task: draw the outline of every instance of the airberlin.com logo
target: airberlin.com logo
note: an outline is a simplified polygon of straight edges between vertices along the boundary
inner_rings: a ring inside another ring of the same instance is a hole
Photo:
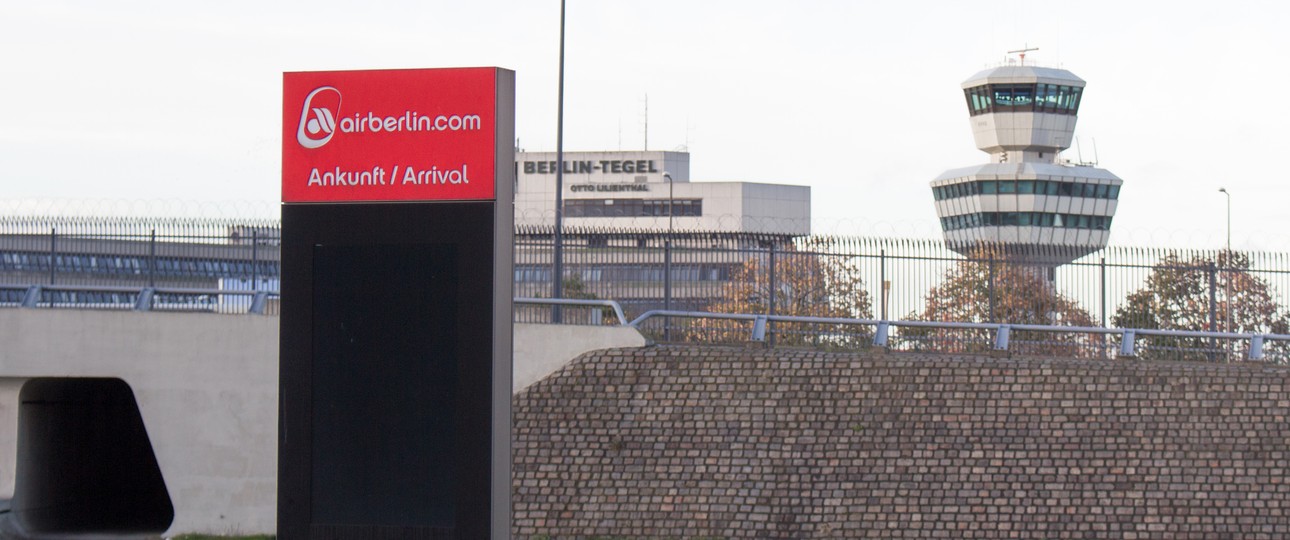
[[[367,134],[403,132],[464,131],[476,131],[482,129],[482,117],[477,114],[426,115],[416,111],[406,110],[397,115],[378,114],[370,111],[357,113],[344,117],[340,117],[341,93],[335,88],[328,85],[312,90],[304,100],[297,132],[297,140],[303,148],[314,149],[327,144],[337,132],[348,134]]]
[[[297,140],[303,147],[311,149],[321,147],[331,140],[335,133],[336,125],[335,117],[340,113],[341,96],[339,91],[333,87],[325,86],[316,89],[309,93],[305,98],[297,133]]]

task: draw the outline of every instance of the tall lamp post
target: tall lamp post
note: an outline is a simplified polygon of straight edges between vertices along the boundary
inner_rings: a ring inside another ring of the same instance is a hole
[[[557,145],[557,160],[555,199],[555,220],[553,262],[553,286],[552,297],[558,299],[563,297],[562,285],[563,277],[562,243],[563,239],[562,213],[563,199],[562,195],[563,185],[563,125],[564,91],[565,11],[565,0],[560,1],[560,19],[559,73],[558,92]],[[552,323],[560,323],[562,318],[559,306],[553,306]]]
[[[674,231],[673,224],[674,202],[674,181],[670,173],[665,171],[663,174],[664,179],[668,182],[669,187],[668,224],[668,238],[671,239]]]
[[[1218,191],[1222,193],[1226,196],[1226,218],[1227,222],[1226,231],[1226,249],[1225,256],[1226,266],[1230,266],[1232,257],[1231,244],[1231,198],[1230,194],[1225,187],[1220,187]],[[1226,332],[1232,332],[1236,331],[1232,328],[1231,309],[1231,279],[1230,270],[1225,280],[1225,308]]]

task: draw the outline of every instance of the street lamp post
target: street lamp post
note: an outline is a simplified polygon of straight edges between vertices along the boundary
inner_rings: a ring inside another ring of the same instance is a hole
[[[563,185],[563,125],[564,91],[565,11],[565,0],[561,0],[560,7],[560,33],[557,132],[557,158],[555,200],[555,222],[552,278],[553,282],[552,297],[558,299],[563,297],[562,285],[563,263],[563,232],[562,213],[563,199],[562,193]],[[560,306],[553,306],[552,323],[560,323],[562,318]]]
[[[669,188],[669,196],[668,215],[669,219],[668,224],[668,237],[670,241],[674,231],[673,226],[674,202],[674,181],[670,173],[665,171],[663,174],[664,179],[668,182]]]

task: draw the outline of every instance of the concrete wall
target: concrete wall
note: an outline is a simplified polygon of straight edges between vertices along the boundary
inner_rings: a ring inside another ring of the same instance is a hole
[[[859,355],[699,347],[655,347],[588,354],[515,396],[514,537],[739,538],[1290,538],[1290,368],[1153,362],[991,358],[872,353]]]
[[[170,532],[250,533],[275,531],[278,367],[278,318],[257,316],[88,311],[0,309],[0,313],[0,404],[0,462],[6,471],[0,474],[0,488],[11,493],[13,484],[17,386],[21,379],[31,377],[116,377],[131,385],[176,513]]]
[[[515,531],[518,536],[722,537],[726,538],[867,537],[977,537],[1085,538],[1290,537],[1290,422],[1290,369],[1283,367],[1145,362],[986,358],[872,353],[853,355],[802,351],[698,347],[643,347],[587,354],[543,378],[560,363],[555,347],[582,342],[566,352],[642,339],[608,328],[539,328],[516,325],[517,380],[541,379],[515,394]],[[176,518],[169,532],[255,533],[275,530],[277,421],[277,318],[260,316],[0,309],[0,493],[12,491],[17,389],[29,377],[117,377],[131,385],[174,505]]]
[[[571,360],[588,351],[613,348],[640,347],[646,344],[645,338],[633,328],[625,327],[541,325],[535,324],[515,324],[514,329],[514,362],[513,389],[517,392],[561,368]]]
[[[278,318],[249,315],[176,314],[121,311],[0,309],[0,412],[0,499],[11,498],[14,488],[19,389],[29,377],[107,377],[123,379],[133,391],[175,509],[175,519],[166,536],[191,532],[226,534],[272,533],[276,530],[278,351]],[[517,390],[562,367],[567,361],[591,349],[644,346],[644,338],[631,328],[558,326],[520,324],[515,326],[515,378]]]
[[[17,433],[17,427],[19,407],[19,393],[24,379],[20,378],[0,377],[0,499],[8,499],[13,497],[16,465]]]

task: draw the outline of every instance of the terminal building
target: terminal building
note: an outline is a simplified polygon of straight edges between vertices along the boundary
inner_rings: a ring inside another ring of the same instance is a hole
[[[1070,147],[1086,82],[1067,70],[1023,65],[1005,65],[982,71],[961,83],[977,148],[991,156],[989,163],[945,171],[930,184],[947,246],[966,255],[983,243],[1002,247],[1010,254],[1055,267],[1106,247],[1122,181],[1108,170],[1060,159],[1060,153]]]
[[[811,195],[809,186],[729,181],[691,181],[690,156],[687,152],[647,151],[567,152],[563,154],[563,253],[565,296],[570,296],[570,287],[600,298],[613,297],[631,314],[667,307],[688,310],[705,310],[720,294],[738,267],[774,249],[790,249],[794,238],[810,234]],[[555,152],[517,152],[515,196],[516,248],[514,291],[519,297],[544,297],[552,295],[553,235],[555,220],[557,158]],[[611,255],[623,249],[633,249],[634,259]]]
[[[810,235],[810,188],[806,186],[731,181],[691,182],[689,153],[683,152],[646,151],[622,151],[618,152],[564,152],[563,190],[564,226],[570,229],[607,229],[644,232],[691,231],[766,234],[790,237]],[[516,226],[554,226],[555,214],[557,158],[555,152],[518,152],[516,165],[515,218]]]

